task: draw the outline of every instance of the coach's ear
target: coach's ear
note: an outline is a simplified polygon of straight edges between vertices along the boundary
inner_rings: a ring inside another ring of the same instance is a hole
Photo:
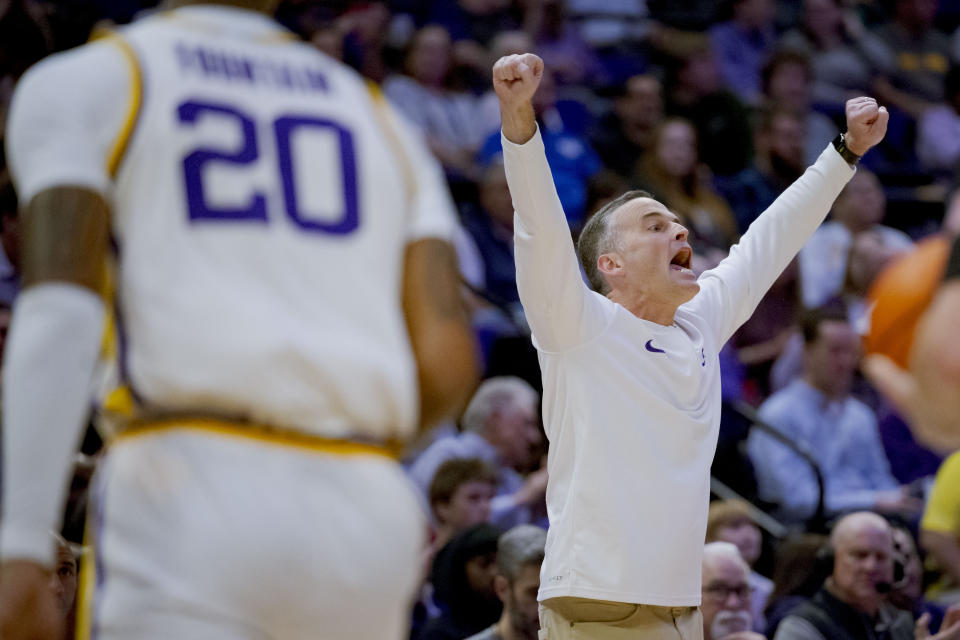
[[[599,255],[597,261],[597,265],[599,270],[608,280],[615,279],[621,275],[623,271],[623,264],[620,256],[614,252]]]

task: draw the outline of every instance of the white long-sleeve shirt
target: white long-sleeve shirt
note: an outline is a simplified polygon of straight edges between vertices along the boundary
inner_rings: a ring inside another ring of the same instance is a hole
[[[700,569],[709,495],[709,474],[720,422],[720,375],[718,353],[726,339],[751,315],[762,296],[823,219],[853,170],[832,147],[753,224],[725,261],[699,278],[700,292],[677,311],[673,325],[664,326],[640,318],[585,286],[538,132],[521,146],[503,140],[506,171],[515,209],[515,250],[519,292],[538,352],[543,379],[543,416],[549,441],[547,505],[550,524],[539,599],[569,596],[666,606],[694,606],[700,603]]]

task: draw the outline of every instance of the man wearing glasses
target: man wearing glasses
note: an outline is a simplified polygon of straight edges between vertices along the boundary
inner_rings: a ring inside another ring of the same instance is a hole
[[[703,618],[705,640],[763,640],[763,636],[751,631],[752,624],[751,605],[750,569],[735,545],[725,542],[711,542],[704,547],[702,566],[702,598],[701,611]]]

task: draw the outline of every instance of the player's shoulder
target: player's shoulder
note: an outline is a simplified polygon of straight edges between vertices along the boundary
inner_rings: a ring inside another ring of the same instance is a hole
[[[130,68],[123,51],[107,39],[102,39],[62,52],[51,55],[31,67],[18,82],[11,109],[11,117],[27,118],[47,116],[53,110],[66,110],[73,114],[78,124],[82,124],[84,113],[96,110],[107,101],[125,97],[131,80]]]

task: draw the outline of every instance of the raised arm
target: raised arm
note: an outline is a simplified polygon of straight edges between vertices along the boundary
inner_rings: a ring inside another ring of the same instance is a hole
[[[538,129],[531,100],[539,85],[544,69],[542,59],[532,54],[502,57],[493,68],[493,82],[500,104],[505,168],[514,208],[514,239],[518,289],[528,322],[540,347],[549,351],[558,351],[582,343],[600,331],[604,324],[603,309],[584,283],[564,213],[557,194]]]
[[[836,197],[854,173],[853,166],[831,145],[823,152],[818,160],[796,181],[755,221],[723,262],[716,268],[704,273],[700,280],[701,293],[688,304],[716,328],[718,341],[722,344],[747,320],[770,287],[827,215]],[[845,147],[856,156],[861,156],[882,139],[886,131],[888,112],[871,98],[863,97],[847,101],[847,132],[844,136]]]

